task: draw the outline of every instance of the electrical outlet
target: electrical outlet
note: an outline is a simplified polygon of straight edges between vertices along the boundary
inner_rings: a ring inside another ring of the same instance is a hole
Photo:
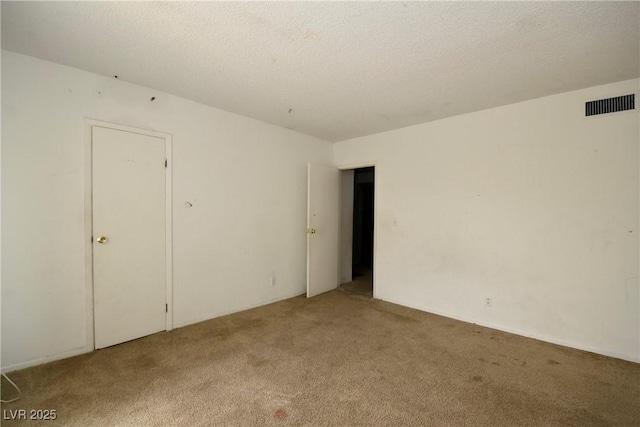
[[[485,300],[485,306],[490,307],[492,306],[492,298],[490,297],[486,297]]]
[[[276,278],[277,277],[273,276],[270,281],[271,286],[276,286]]]

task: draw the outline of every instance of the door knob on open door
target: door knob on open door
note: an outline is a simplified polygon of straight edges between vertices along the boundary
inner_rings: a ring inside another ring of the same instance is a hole
[[[315,234],[316,232],[316,230],[314,229],[307,229],[307,233],[310,234]]]
[[[106,236],[100,236],[97,240],[97,242],[102,244],[106,243],[108,239],[107,238]]]

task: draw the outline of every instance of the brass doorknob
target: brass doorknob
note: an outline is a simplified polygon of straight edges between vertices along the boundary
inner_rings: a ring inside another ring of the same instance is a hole
[[[97,240],[97,242],[102,244],[106,243],[108,239],[107,238],[106,236],[100,236]]]
[[[316,232],[316,230],[314,229],[307,229],[307,233],[310,234],[315,234]]]

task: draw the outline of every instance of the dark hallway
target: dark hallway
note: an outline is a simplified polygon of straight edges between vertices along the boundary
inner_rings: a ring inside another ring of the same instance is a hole
[[[343,285],[343,289],[352,292],[371,297],[373,296],[373,252],[375,173],[374,167],[354,169],[353,225],[352,256],[352,281]]]

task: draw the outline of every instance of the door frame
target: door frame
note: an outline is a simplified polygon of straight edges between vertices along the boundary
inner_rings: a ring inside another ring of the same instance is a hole
[[[373,267],[372,276],[373,298],[378,298],[376,288],[376,276],[378,267],[377,264],[377,249],[378,245],[377,242],[378,226],[377,228],[378,220],[378,205],[379,201],[378,192],[378,169],[377,162],[371,162],[353,163],[338,165],[336,165],[339,171],[348,170],[352,170],[370,167],[374,167],[374,199],[373,216],[374,214],[373,223]],[[340,212],[342,215],[342,203],[340,203]],[[342,188],[342,176],[341,174],[340,185]],[[340,254],[340,259],[342,259],[342,254]]]
[[[128,132],[159,138],[165,140],[165,154],[167,161],[165,177],[165,277],[167,310],[165,320],[165,331],[173,330],[173,279],[172,256],[173,241],[172,224],[172,138],[171,134],[85,118],[84,159],[84,244],[85,249],[86,329],[86,352],[95,351],[94,305],[93,284],[93,244],[92,240],[93,226],[93,212],[92,199],[93,195],[92,164],[92,127],[96,126],[116,130]]]

